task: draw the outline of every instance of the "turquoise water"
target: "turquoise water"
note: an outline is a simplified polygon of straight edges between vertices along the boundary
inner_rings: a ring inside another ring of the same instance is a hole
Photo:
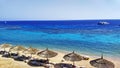
[[[47,47],[51,49],[67,51],[73,51],[73,50],[82,54],[91,55],[97,55],[97,56],[101,55],[101,53],[105,54],[106,56],[111,57],[115,56],[116,57],[120,57],[120,29],[117,25],[99,26],[95,24],[97,23],[92,23],[92,25],[87,23],[89,25],[83,25],[84,23],[79,23],[75,24],[69,23],[71,24],[67,24],[64,22],[65,24],[58,24],[53,23],[51,24],[47,23],[42,24],[40,23],[36,23],[32,24],[27,22],[27,25],[24,21],[24,23],[19,23],[13,24],[15,23],[3,24],[3,22],[0,26],[0,44],[5,43],[10,43],[14,45],[23,45],[28,47],[31,46],[38,48],[47,48]],[[43,21],[41,22],[43,23]]]

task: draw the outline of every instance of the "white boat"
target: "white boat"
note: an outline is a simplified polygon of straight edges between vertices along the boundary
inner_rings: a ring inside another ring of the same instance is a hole
[[[107,25],[111,23],[108,22],[99,22],[98,25]]]

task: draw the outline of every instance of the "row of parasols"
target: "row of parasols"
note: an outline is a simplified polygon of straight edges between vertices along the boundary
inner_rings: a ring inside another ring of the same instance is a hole
[[[6,48],[9,48],[9,52],[13,51],[17,51],[19,54],[19,51],[21,51],[26,54],[28,53],[32,55],[31,56],[34,54],[36,54],[41,57],[46,58],[48,60],[50,58],[54,57],[58,55],[59,54],[55,52],[48,49],[48,48],[44,50],[39,52],[39,50],[35,48],[29,47],[30,48],[26,48],[22,46],[13,46],[10,44],[2,44],[0,47],[2,50],[3,48],[5,52]],[[112,62],[107,60],[103,58],[103,54],[101,57],[102,58],[94,59],[96,60],[91,60],[90,63],[91,65],[97,68],[115,68],[115,66]],[[73,50],[73,52],[65,55],[64,56],[63,58],[67,61],[69,61],[73,62],[73,65],[75,65],[75,61],[80,61],[84,59],[84,57],[80,55],[76,54]]]

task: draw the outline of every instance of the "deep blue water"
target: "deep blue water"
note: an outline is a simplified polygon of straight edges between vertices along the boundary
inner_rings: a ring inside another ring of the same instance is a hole
[[[106,55],[111,57],[113,56],[120,57],[120,20],[77,20],[69,21],[65,20],[67,21],[8,21],[5,23],[4,21],[0,21],[0,44],[5,43],[10,43],[14,45],[18,45],[31,46],[39,48],[44,48],[48,47],[52,49],[64,50],[71,51],[76,50],[74,51],[79,52],[83,54],[98,55],[99,55],[102,53]],[[97,25],[98,21],[99,23],[101,21],[105,21],[111,23],[108,25]]]

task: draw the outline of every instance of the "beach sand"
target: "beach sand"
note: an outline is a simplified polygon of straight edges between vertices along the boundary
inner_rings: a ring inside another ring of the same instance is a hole
[[[16,61],[11,58],[4,58],[0,56],[0,68],[45,68],[43,67],[33,67],[28,65],[27,63],[19,61]],[[69,61],[65,61],[62,57],[66,54],[68,53],[64,52],[66,53],[60,52],[57,51],[58,55],[55,57],[49,59],[50,61],[51,62],[55,64],[56,63],[68,63],[72,64],[73,63]],[[92,60],[100,57],[95,57],[89,56],[90,59],[88,60],[84,60],[77,62],[75,62],[75,65],[78,67],[93,68],[94,68],[96,67],[92,67],[89,63],[91,59]],[[120,67],[120,63],[118,59],[113,59],[115,60],[107,58],[107,60],[111,61],[115,64],[115,68],[119,68]],[[46,58],[42,58],[38,56],[34,55],[32,56],[35,58],[44,59]],[[51,64],[50,67],[50,68],[54,68]],[[64,60],[64,62],[62,61],[60,60]],[[106,58],[105,57],[105,59],[106,59]]]
[[[0,56],[0,68],[45,68],[43,67],[33,67],[28,65],[27,63],[18,61],[14,61],[13,59],[9,58],[4,58]],[[86,60],[78,61],[80,62],[75,62],[75,66],[76,65],[79,67],[94,68],[95,67],[92,67],[89,63],[89,61],[97,58],[94,58],[90,57],[90,60]],[[51,61],[49,62],[56,63],[60,63],[62,59],[63,60],[65,59],[61,58],[66,54],[59,52],[58,51],[58,55],[56,57],[48,59]],[[119,68],[120,64],[118,61],[113,61],[116,67],[114,68]],[[62,62],[63,63],[68,63],[72,64],[72,62],[66,61]],[[33,57],[43,59],[45,59],[34,55],[33,55]],[[53,68],[52,64],[51,67],[52,68]],[[112,61],[112,60],[111,59],[111,61]]]

